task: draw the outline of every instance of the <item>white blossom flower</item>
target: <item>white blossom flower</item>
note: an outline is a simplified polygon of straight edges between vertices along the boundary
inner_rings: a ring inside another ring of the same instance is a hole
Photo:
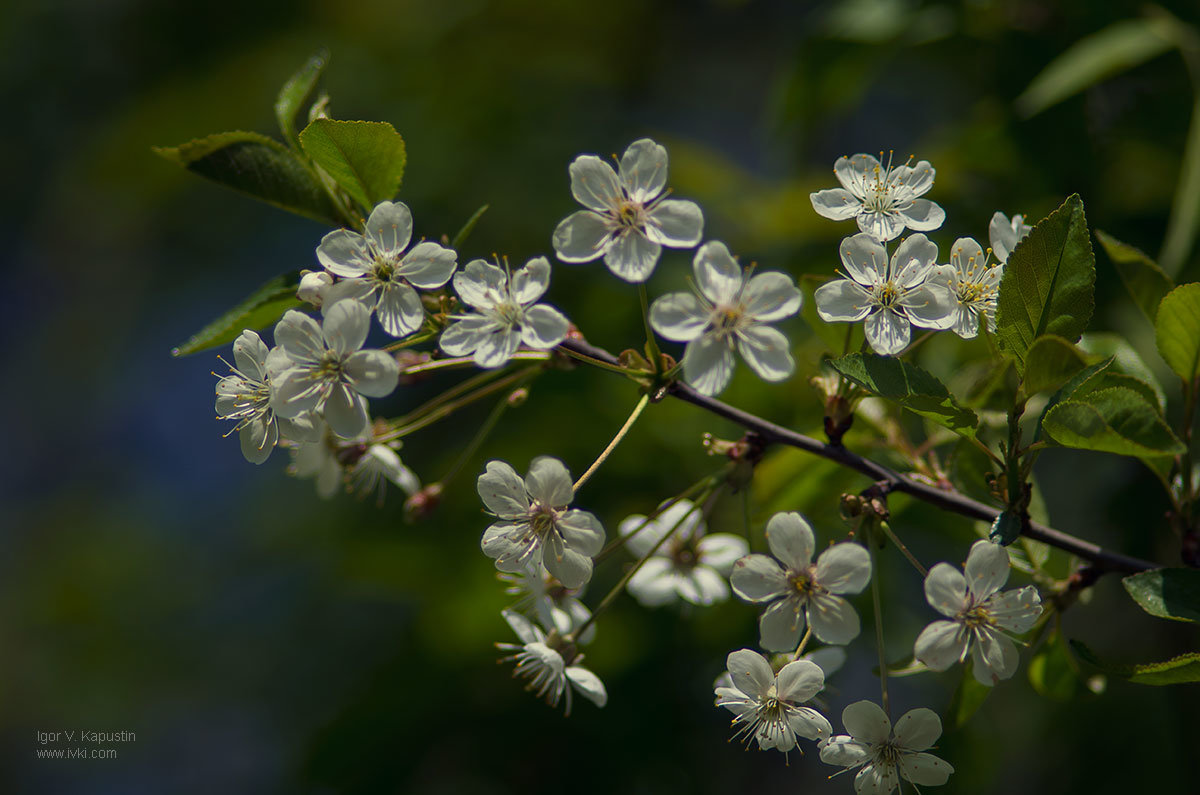
[[[589,621],[592,614],[578,597],[582,595],[584,588],[572,589],[566,587],[542,565],[528,567],[521,572],[502,572],[497,575],[506,584],[505,593],[518,598],[514,608],[525,613],[532,612],[543,626],[552,627],[564,636],[575,631]],[[595,638],[596,624],[591,622],[575,640],[581,644],[588,644]]]
[[[421,490],[420,480],[413,471],[403,464],[395,448],[385,443],[362,444],[360,457],[349,466],[347,477],[351,491],[364,497],[371,493],[378,493],[377,502],[382,505],[383,501],[385,483],[390,482],[400,488],[406,496],[411,496]]]
[[[883,166],[877,158],[862,153],[850,157],[840,157],[835,163],[834,172],[842,187],[824,190],[810,194],[812,205],[819,215],[837,221],[856,218],[860,229],[881,243],[898,237],[906,227],[915,231],[931,231],[939,228],[946,218],[942,207],[929,200],[918,198],[933,186],[935,171],[927,161],[921,160],[913,167],[910,160],[901,166]]]
[[[766,324],[791,316],[799,310],[802,296],[789,277],[779,272],[760,273],[746,281],[742,271],[723,243],[711,240],[696,252],[693,267],[698,290],[695,294],[679,292],[667,294],[654,301],[649,314],[651,326],[666,339],[687,343],[683,360],[685,379],[706,396],[717,394],[729,383],[734,367],[733,348],[737,348],[750,367],[763,379],[774,382],[788,378],[795,370],[786,335]]]
[[[1001,212],[997,211],[989,222],[989,239],[991,247],[998,262],[1005,264],[1009,256],[1019,242],[1032,231],[1033,227],[1025,223],[1023,215],[1015,215],[1010,219]]]
[[[511,610],[503,610],[502,615],[520,639],[520,644],[496,643],[498,649],[515,652],[500,662],[515,661],[514,677],[529,679],[526,688],[540,698],[544,697],[550,706],[556,706],[565,693],[565,714],[571,714],[572,688],[601,708],[607,703],[607,693],[601,680],[592,672],[578,664],[584,659],[572,643],[566,643],[556,630],[548,634],[521,614]]]
[[[766,530],[767,541],[774,558],[754,553],[735,562],[730,581],[734,592],[745,601],[770,603],[759,621],[761,646],[772,651],[791,651],[797,647],[807,620],[817,638],[828,644],[845,645],[860,632],[859,618],[852,605],[838,594],[857,594],[865,588],[871,576],[871,557],[864,547],[852,542],[838,543],[828,548],[812,563],[815,541],[811,527],[798,512],[776,513],[769,521]]]
[[[511,274],[480,259],[471,262],[453,278],[454,287],[460,298],[475,311],[469,314],[454,316],[455,322],[442,333],[439,346],[450,356],[472,355],[479,367],[492,368],[503,366],[522,343],[535,350],[549,350],[565,339],[569,325],[565,316],[549,305],[534,303],[548,290],[551,266],[544,256],[529,261],[524,267]]]
[[[328,271],[310,271],[304,273],[301,277],[296,297],[317,309],[322,307],[326,293],[333,284],[333,277]]]
[[[797,746],[797,736],[812,740],[825,740],[831,736],[832,728],[827,719],[813,708],[802,706],[824,688],[824,673],[819,666],[809,660],[797,660],[784,665],[776,676],[767,660],[755,651],[744,649],[728,654],[727,668],[731,686],[716,686],[717,706],[726,708],[734,713],[733,726],[741,725],[736,735],[756,738],[761,750],[777,749],[785,754]]]
[[[404,203],[384,201],[375,207],[366,223],[365,236],[345,229],[336,230],[326,235],[317,248],[317,258],[328,271],[343,279],[325,292],[324,303],[328,306],[349,297],[360,300],[376,312],[383,330],[393,337],[403,337],[416,331],[422,326],[425,316],[420,297],[414,288],[435,289],[447,283],[455,269],[457,253],[434,242],[421,241],[405,253],[411,239],[413,224],[410,209]]]
[[[371,429],[351,439],[341,438],[334,433],[325,421],[318,418],[314,424],[314,433],[308,438],[289,445],[291,458],[287,473],[295,477],[315,479],[318,495],[326,499],[335,495],[342,486],[363,496],[377,489],[382,499],[384,481],[390,481],[408,495],[420,490],[419,481],[414,473],[403,464],[391,443],[378,442]]]
[[[937,267],[929,282],[943,284],[953,292],[955,300],[951,313],[952,324],[950,328],[962,338],[973,338],[978,334],[981,316],[989,327],[993,327],[999,285],[1003,271],[1003,264],[988,266],[987,255],[978,242],[971,238],[959,238],[954,244],[951,253],[950,264]]]
[[[367,426],[366,397],[383,397],[393,391],[398,383],[399,367],[394,357],[381,350],[360,350],[369,330],[369,313],[358,301],[343,300],[327,308],[322,325],[297,310],[289,310],[275,328],[275,338],[292,364],[276,379],[276,392],[272,407],[281,418],[294,417],[307,411],[321,410],[333,431],[343,437],[355,437]]]
[[[603,256],[606,265],[618,277],[629,282],[644,282],[654,270],[663,247],[692,248],[702,240],[703,218],[700,207],[693,202],[666,198],[668,156],[665,148],[649,139],[641,139],[630,145],[619,162],[619,174],[598,156],[586,155],[578,156],[569,167],[572,194],[586,209],[573,213],[559,224],[553,235],[553,245],[560,260],[570,263],[589,262]]]
[[[500,571],[519,572],[530,566],[542,564],[568,588],[579,588],[591,578],[594,557],[604,545],[605,533],[598,519],[589,512],[568,508],[574,497],[574,488],[569,472],[561,461],[549,456],[534,458],[526,477],[522,480],[511,466],[502,461],[490,461],[477,482],[477,490],[487,509],[501,521],[491,525],[481,538],[481,548]]]
[[[934,671],[942,671],[965,659],[970,650],[973,660],[973,672],[979,682],[991,686],[1014,675],[1018,664],[1018,651],[1006,633],[1024,633],[1032,627],[1042,612],[1040,598],[1034,586],[1000,592],[1008,577],[1010,565],[1007,550],[984,539],[972,545],[965,566],[965,576],[948,563],[939,563],[930,570],[925,580],[926,600],[939,612],[951,619],[935,621],[925,628],[915,642],[915,657]]]
[[[822,745],[820,755],[822,762],[852,770],[860,768],[853,784],[858,795],[889,795],[898,785],[901,777],[917,786],[935,786],[945,784],[953,770],[952,766],[936,756],[925,752],[940,736],[942,729],[941,722],[936,713],[926,708],[912,709],[897,721],[893,734],[890,720],[879,706],[869,701],[860,701],[846,707],[841,720],[849,735],[834,736]]]
[[[629,591],[642,605],[650,607],[668,604],[681,599],[694,605],[710,605],[727,599],[730,591],[726,580],[735,561],[747,554],[748,548],[744,538],[730,534],[707,534],[698,506],[685,499],[679,499],[652,519],[639,515],[630,515],[619,524],[620,536],[631,536],[626,544],[629,550],[639,558],[646,555],[670,532],[670,537],[642,565],[626,584]]]
[[[864,327],[867,340],[876,352],[886,355],[897,355],[910,343],[912,325],[934,329],[947,329],[953,323],[956,304],[955,295],[945,283],[930,279],[935,275],[937,247],[922,234],[912,235],[901,242],[889,262],[885,247],[867,234],[859,233],[842,241],[839,252],[848,277],[824,284],[817,289],[814,296],[820,318],[830,322],[853,322],[866,319]]]

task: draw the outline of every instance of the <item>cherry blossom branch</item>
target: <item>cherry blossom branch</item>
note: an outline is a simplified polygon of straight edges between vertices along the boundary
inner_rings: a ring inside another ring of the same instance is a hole
[[[942,509],[981,521],[993,522],[1002,511],[955,492],[938,488],[853,453],[842,445],[825,443],[783,427],[698,392],[682,382],[674,382],[665,390],[665,394],[696,406],[759,435],[764,442],[790,446],[821,457],[858,472],[871,479],[883,493],[898,492],[906,494]],[[1160,568],[1159,564],[1109,550],[1037,522],[1029,522],[1023,533],[1028,538],[1068,552],[1090,562],[1097,571],[1131,573]],[[621,366],[610,352],[579,339],[568,339],[558,346],[566,352],[583,355],[613,368]]]

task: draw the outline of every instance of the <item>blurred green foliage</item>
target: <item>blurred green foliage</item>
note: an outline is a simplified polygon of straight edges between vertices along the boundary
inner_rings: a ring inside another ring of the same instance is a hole
[[[377,0],[239,5],[15,1],[0,10],[6,64],[0,86],[15,121],[4,128],[8,284],[18,292],[2,323],[14,357],[0,580],[0,789],[16,792],[732,792],[780,788],[848,792],[852,783],[812,758],[784,760],[727,742],[728,716],[711,707],[711,686],[729,650],[753,644],[755,610],[733,603],[702,611],[640,610],[625,597],[603,620],[587,660],[611,692],[604,711],[580,703],[568,721],[519,690],[489,644],[510,638],[497,612],[506,602],[477,541],[485,524],[466,471],[430,519],[404,526],[395,498],[381,510],[345,497],[326,503],[283,474],[284,455],[251,468],[212,418],[211,358],[169,360],[168,348],[273,275],[311,266],[323,228],[194,180],[149,151],[222,130],[272,131],[277,88],[313,51],[329,48],[325,82],[336,118],[385,120],[403,134],[409,156],[401,194],[426,238],[450,234],[488,203],[459,260],[502,252],[517,261],[548,252],[552,228],[573,207],[565,168],[578,152],[613,153],[646,134],[669,146],[674,191],[705,207],[708,237],[726,241],[743,260],[801,275],[831,273],[845,227],[816,217],[807,193],[830,185],[837,155],[888,150],[932,161],[948,224],[931,237],[944,249],[958,236],[983,237],[994,209],[1041,218],[1077,191],[1093,225],[1148,253],[1160,250],[1179,179],[1194,91],[1175,55],[1152,58],[1024,119],[1013,106],[1044,67],[1082,38],[1142,14],[1140,3],[861,0],[845,3],[615,0],[602,6],[541,0]],[[1148,618],[1110,577],[1068,613],[1041,662],[990,695],[960,729],[948,724],[938,752],[957,768],[947,792],[1189,792],[1199,704],[1195,686],[1150,688],[1112,679],[1098,698],[1063,639],[1081,639],[1106,660],[1163,660],[1195,649],[1195,627]],[[1167,506],[1153,473],[1126,459],[1061,449],[1044,454],[1036,473],[1048,521],[1091,541],[1177,565],[1177,544],[1160,519]],[[581,473],[637,400],[629,384],[597,370],[544,375],[474,461],[500,455],[522,469],[535,454],[553,453]],[[613,532],[620,517],[646,510],[715,468],[699,443],[705,431],[735,439],[738,431],[683,404],[655,404],[580,498]],[[805,511],[823,543],[845,534],[835,496],[866,484],[837,466],[788,450],[770,453],[752,484],[752,525],[783,508]],[[808,279],[805,316],[790,323],[799,375],[783,386],[765,387],[742,369],[722,399],[807,433],[820,431],[821,399],[805,382],[827,350],[840,354],[844,331],[815,321]],[[599,266],[556,267],[550,295],[595,342],[615,350],[640,344],[637,299]],[[1112,261],[1099,256],[1093,331],[1123,334],[1177,402],[1178,382],[1155,353],[1154,330],[1127,295]],[[898,496],[892,501],[893,525],[920,559],[957,561],[982,528]],[[918,581],[899,556],[882,556],[889,660],[903,661],[929,616]],[[987,419],[990,374],[964,364],[984,345],[936,337],[921,349],[921,363]],[[36,730],[137,731],[116,760],[38,761]],[[489,407],[414,437],[402,455],[428,481],[447,469]],[[961,671],[897,680],[893,704],[963,712],[973,693],[951,700]],[[827,694],[835,724],[843,704],[876,692],[869,628]],[[863,420],[846,443],[895,467],[906,465]],[[689,258],[667,254],[649,287],[653,295],[684,286]],[[741,531],[741,498],[718,504],[713,527]],[[439,377],[394,400],[398,411],[450,382]],[[1175,275],[1180,283],[1200,277],[1194,250]],[[593,602],[620,574],[609,565],[591,588]],[[909,415],[897,427],[921,441],[926,427]],[[1170,11],[1195,25],[1194,4],[1173,2]]]

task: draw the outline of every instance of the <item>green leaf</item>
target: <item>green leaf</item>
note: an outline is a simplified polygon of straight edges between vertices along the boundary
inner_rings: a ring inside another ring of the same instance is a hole
[[[323,49],[308,60],[281,88],[274,106],[275,114],[284,137],[291,145],[298,148],[300,144],[295,125],[296,119],[311,102],[320,78],[329,60],[329,52]]]
[[[1169,568],[1143,572],[1123,578],[1123,585],[1132,598],[1149,614],[1163,618],[1179,621],[1200,622],[1200,569]]]
[[[1020,513],[1011,509],[1006,509],[998,515],[993,522],[989,531],[989,538],[1005,547],[1011,545],[1020,535],[1022,528],[1022,523]]]
[[[311,171],[289,150],[275,140],[254,132],[235,131],[212,135],[174,147],[154,147],[155,153],[205,178],[288,211],[334,226],[340,225],[338,213],[330,198]]]
[[[485,204],[478,209],[466,222],[453,238],[450,247],[457,252],[461,246],[472,232],[483,214],[489,209],[489,205]]]
[[[301,274],[297,271],[276,277],[260,287],[236,306],[206,326],[183,344],[171,351],[172,357],[181,357],[226,344],[237,338],[246,329],[258,331],[274,323],[288,310],[300,306],[302,302],[296,296]]]
[[[1080,678],[1064,639],[1056,630],[1030,660],[1027,670],[1028,679],[1036,692],[1043,697],[1058,701],[1069,701],[1075,694],[1080,683]]]
[[[1029,394],[1055,389],[1061,386],[1088,364],[1083,352],[1072,343],[1061,337],[1053,335],[1044,335],[1037,338],[1030,347],[1026,357],[1025,373],[1023,382],[1025,390]]]
[[[1026,117],[1030,117],[1096,83],[1132,68],[1166,52],[1175,45],[1164,20],[1155,17],[1118,22],[1077,42],[1050,63],[1015,101],[1018,111]]]
[[[1188,283],[1175,288],[1162,299],[1155,322],[1157,347],[1163,358],[1173,371],[1189,384],[1195,381],[1200,371],[1200,283]]]
[[[1081,659],[1108,674],[1122,678],[1134,683],[1150,685],[1166,685],[1196,682],[1200,681],[1200,653],[1187,653],[1163,662],[1139,664],[1120,664],[1102,660],[1085,644],[1076,640],[1070,640],[1070,646]]]
[[[1166,395],[1156,375],[1129,342],[1118,334],[1107,332],[1088,332],[1080,339],[1079,347],[1087,355],[1113,358],[1115,362],[1098,377],[1088,382],[1088,388],[1123,385],[1145,394],[1163,410],[1166,406]]]
[[[1161,300],[1174,286],[1173,280],[1151,259],[1138,249],[1124,243],[1097,229],[1095,234],[1137,306],[1150,321],[1154,321]]]
[[[1141,457],[1171,456],[1181,453],[1185,448],[1162,419],[1156,406],[1143,394],[1124,386],[1115,386],[1097,390],[1057,403],[1047,411],[1042,420],[1041,427],[1049,438],[1063,446]]]
[[[997,302],[996,337],[1001,348],[1014,357],[1019,371],[1023,375],[1028,350],[1037,338],[1051,334],[1076,343],[1086,327],[1094,307],[1095,267],[1083,205],[1078,195],[1072,195],[1057,209],[1035,226],[1010,255],[1001,280]]]
[[[390,124],[383,122],[357,121],[344,121],[323,118],[312,121],[299,135],[302,148],[317,165],[327,173],[368,213],[380,202],[393,199],[398,191],[406,164],[405,146],[402,138]]]
[[[893,401],[911,411],[965,436],[974,436],[978,421],[974,411],[959,405],[950,394],[946,386],[933,375],[921,368],[895,358],[869,354],[854,353],[829,362],[831,366],[847,378],[873,393]]]
[[[994,688],[980,683],[973,674],[974,661],[970,660],[963,667],[963,672],[955,691],[947,714],[952,720],[955,727],[962,727],[982,705]]]

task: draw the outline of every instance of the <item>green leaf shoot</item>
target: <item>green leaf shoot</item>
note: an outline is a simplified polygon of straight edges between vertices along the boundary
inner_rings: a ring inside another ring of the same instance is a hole
[[[322,118],[311,122],[299,135],[300,143],[305,153],[343,189],[367,214],[380,202],[393,199],[399,190],[406,163],[405,145],[402,138],[390,124],[383,122],[359,121],[345,121]]]

